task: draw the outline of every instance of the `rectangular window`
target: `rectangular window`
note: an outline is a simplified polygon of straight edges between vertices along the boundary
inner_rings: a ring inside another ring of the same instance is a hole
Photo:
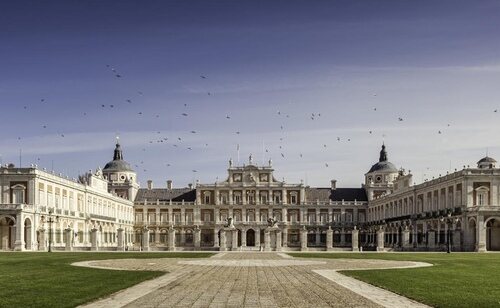
[[[210,213],[205,213],[204,216],[204,222],[210,222],[211,220]]]
[[[267,195],[262,195],[261,197],[261,201],[264,205],[265,204],[268,202],[267,199]]]

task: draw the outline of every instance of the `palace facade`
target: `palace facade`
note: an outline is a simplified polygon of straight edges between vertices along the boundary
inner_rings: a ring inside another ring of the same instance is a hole
[[[0,167],[0,250],[48,250],[49,245],[58,250],[110,250],[123,249],[132,244],[134,219],[134,199],[139,187],[136,181],[135,173],[123,159],[120,145],[117,143],[113,161],[109,162],[103,170],[90,171],[78,179],[71,179],[38,168],[34,165],[28,168],[17,168],[11,164]]]
[[[139,188],[135,172],[123,158],[121,147],[117,142],[113,159],[103,170],[88,173],[75,182],[35,167],[19,168],[8,166],[0,168],[0,250],[48,250],[49,242],[55,250],[214,250],[229,251],[252,250],[275,251],[367,250],[386,251],[481,251],[500,250],[500,171],[494,159],[486,157],[479,161],[476,168],[467,167],[414,186],[411,174],[397,168],[388,160],[385,144],[380,152],[379,160],[366,172],[364,184],[356,188],[340,188],[334,179],[327,187],[310,187],[300,183],[287,183],[276,179],[271,160],[264,166],[256,165],[250,157],[247,165],[235,165],[229,160],[226,180],[212,183],[190,185],[184,188],[175,188],[170,180],[161,188],[155,188],[151,180],[145,188]]]

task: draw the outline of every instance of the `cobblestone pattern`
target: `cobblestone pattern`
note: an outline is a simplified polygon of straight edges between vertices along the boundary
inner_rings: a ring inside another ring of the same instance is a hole
[[[312,270],[393,267],[411,265],[411,262],[405,262],[374,260],[338,259],[325,259],[313,264],[307,265],[287,264],[279,266],[256,266],[267,260],[268,264],[312,259],[286,259],[275,253],[226,253],[206,260],[216,262],[205,265],[183,264],[186,259],[162,259],[138,259],[99,261],[92,262],[92,265],[139,270],[160,270],[170,272],[182,272],[176,280],[156,290],[145,295],[130,303],[125,307],[291,307],[381,307],[373,302],[341,286],[314,272]],[[226,262],[236,264],[238,260],[247,265],[233,266],[219,266],[217,262]]]

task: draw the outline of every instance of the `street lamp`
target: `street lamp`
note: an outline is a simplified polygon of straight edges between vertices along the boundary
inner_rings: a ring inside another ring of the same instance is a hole
[[[49,224],[49,241],[48,252],[52,252],[51,246],[52,242],[52,223],[56,222],[58,220],[58,216],[55,217],[55,220],[53,220],[52,215],[52,210],[49,210],[48,215],[49,217],[47,221]]]
[[[453,221],[451,217],[452,217],[452,213],[451,211],[447,211],[447,215],[445,217],[441,217],[440,220],[440,221],[444,222],[448,225],[447,234],[447,253],[451,253],[451,233],[452,221]]]

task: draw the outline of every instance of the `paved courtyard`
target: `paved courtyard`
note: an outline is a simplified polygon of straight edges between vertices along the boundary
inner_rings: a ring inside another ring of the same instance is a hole
[[[388,307],[415,307],[422,306],[403,297],[373,287],[336,273],[336,270],[426,266],[412,262],[373,260],[333,259],[306,259],[292,258],[285,254],[273,253],[219,253],[209,259],[130,259],[88,262],[80,265],[118,269],[137,270],[161,270],[169,273],[162,277],[125,290],[107,299],[90,304],[89,307],[215,307]],[[373,300],[378,296],[381,300]]]

